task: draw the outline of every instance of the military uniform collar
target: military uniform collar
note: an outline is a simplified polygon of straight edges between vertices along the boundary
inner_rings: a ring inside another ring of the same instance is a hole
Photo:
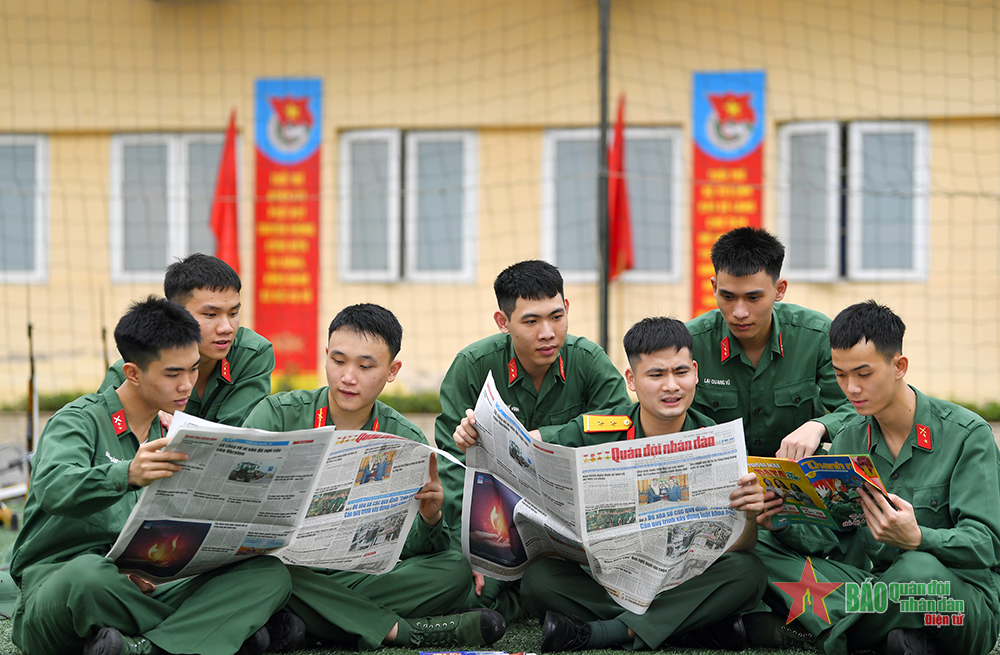
[[[108,410],[111,423],[117,437],[122,438],[125,434],[130,432],[135,435],[127,421],[125,410],[115,387],[109,386],[102,394]],[[150,425],[150,433],[155,425],[161,429],[158,437],[153,437],[152,434],[147,434],[147,440],[164,436],[165,432],[164,428],[157,415]]]
[[[725,335],[720,344],[720,361],[725,362],[742,352],[742,349],[737,338],[732,332],[728,324],[723,316],[723,324],[725,328]],[[776,356],[784,357],[783,346],[783,338],[780,323],[776,312],[772,309],[772,332],[769,338],[768,348]]]
[[[898,464],[908,458],[914,447],[927,452],[933,452],[933,441],[937,435],[933,434],[930,426],[932,417],[928,401],[925,395],[913,386],[909,385],[916,395],[916,406],[914,412],[914,424],[896,459]],[[884,442],[878,422],[874,416],[868,416],[867,421],[867,445],[869,453],[873,453],[879,442]]]
[[[507,349],[508,361],[507,365],[508,377],[508,387],[512,387],[519,380],[523,378],[531,379],[524,370],[515,353],[511,337],[507,334]],[[551,365],[546,373],[546,378],[553,376],[564,383],[566,382],[566,368],[565,361],[562,354],[562,349],[560,349],[559,355],[556,361]]]

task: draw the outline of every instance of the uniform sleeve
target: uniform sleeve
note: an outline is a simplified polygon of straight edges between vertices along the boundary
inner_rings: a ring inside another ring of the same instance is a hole
[[[275,359],[272,346],[268,343],[265,348],[255,354],[247,361],[245,369],[241,371],[232,384],[232,388],[220,405],[216,417],[216,421],[225,425],[236,426],[242,425],[255,406],[270,395],[271,387],[271,377],[275,364]]]
[[[623,377],[603,350],[598,349],[594,354],[591,364],[587,373],[588,379],[588,403],[583,413],[589,413],[612,407],[627,406],[633,403],[628,394],[625,382]]]
[[[109,368],[104,379],[99,388],[98,393],[102,393],[109,388],[118,388],[124,382],[125,378],[123,371],[123,361],[121,358]]]
[[[580,447],[585,445],[585,435],[582,416],[578,416],[569,423],[563,426],[551,426],[541,429],[543,441],[569,447]]]
[[[965,440],[948,484],[914,488],[913,504],[922,533],[922,540],[918,550],[925,551],[935,556],[945,565],[952,568],[992,568],[1000,566],[1000,514],[996,511],[1000,504],[1000,482],[998,454],[991,429],[985,424],[979,422]],[[936,527],[927,523],[948,521],[953,527]],[[947,505],[948,517],[938,517]]]
[[[93,461],[104,461],[94,452],[99,427],[84,413],[70,410],[57,413],[49,421],[40,440],[38,450],[32,461],[31,485],[30,492],[46,514],[77,517],[90,515],[114,505],[130,490],[128,483],[128,468],[131,460],[94,465]]]
[[[831,438],[838,433],[843,426],[851,420],[857,417],[856,412],[837,382],[832,363],[832,357],[828,334],[824,332],[823,337],[820,342],[817,358],[818,364],[816,381],[820,391],[822,403],[830,413],[814,419],[825,426],[828,434]]]
[[[283,418],[270,396],[255,405],[240,427],[258,429],[277,432],[283,430]]]
[[[414,520],[400,555],[400,559],[406,559],[413,556],[445,551],[451,547],[451,541],[444,517],[435,526],[429,526],[418,512]]]
[[[475,371],[465,355],[460,353],[453,362],[442,382],[440,390],[440,401],[443,409],[435,421],[435,443],[438,448],[453,455],[461,461],[465,462],[465,456],[453,441],[453,433],[465,416],[466,409],[474,408],[484,380],[475,380]],[[452,548],[460,549],[461,516],[465,469],[444,458],[439,458],[439,474],[444,493],[443,515],[451,534]]]

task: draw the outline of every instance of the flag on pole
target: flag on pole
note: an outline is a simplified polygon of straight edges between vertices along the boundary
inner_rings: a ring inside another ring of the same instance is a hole
[[[235,120],[237,111],[233,109],[231,113],[225,141],[220,162],[211,214],[210,227],[216,238],[216,251],[215,256],[229,264],[239,274],[237,195],[236,150],[235,142],[236,136]]]
[[[626,185],[624,161],[624,123],[623,118],[625,98],[623,93],[619,99],[617,117],[612,145],[608,152],[608,184],[609,256],[608,281],[614,281],[625,271],[634,267],[629,205]]]

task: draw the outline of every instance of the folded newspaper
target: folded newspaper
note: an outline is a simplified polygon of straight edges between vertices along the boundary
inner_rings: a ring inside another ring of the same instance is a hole
[[[729,496],[747,470],[742,422],[738,420],[722,425],[669,435],[576,448],[546,443],[531,437],[499,396],[491,373],[483,386],[475,410],[478,445],[468,450],[462,529],[463,550],[476,571],[501,580],[518,579],[533,559],[553,555],[589,566],[594,577],[622,607],[642,615],[657,594],[701,573],[737,541],[745,525],[745,514],[729,509]]]
[[[771,518],[775,528],[798,523],[817,525],[839,530],[848,530],[866,523],[860,497],[866,491],[859,489],[866,481],[888,500],[887,495],[874,464],[868,455],[822,455],[803,458],[798,461],[774,458],[748,457],[748,464],[766,490],[773,492],[784,500],[780,511]]]
[[[154,581],[166,581],[194,575],[262,554],[273,554],[287,563],[378,574],[395,566],[420,502],[413,497],[429,479],[429,458],[432,452],[453,459],[450,455],[409,439],[376,432],[340,431],[330,427],[279,433],[220,425],[177,412],[168,431],[168,450],[188,453],[180,472],[145,487],[109,555],[123,572],[135,573]]]

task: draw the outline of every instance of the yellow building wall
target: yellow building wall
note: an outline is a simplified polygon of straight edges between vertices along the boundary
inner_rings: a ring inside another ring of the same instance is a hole
[[[130,300],[161,290],[158,284],[126,285],[110,282],[108,241],[110,136],[122,132],[221,131],[233,106],[241,129],[241,252],[246,324],[253,326],[254,81],[261,77],[317,76],[323,79],[323,140],[321,164],[321,285],[319,343],[325,343],[327,323],[338,309],[353,302],[374,301],[395,310],[404,326],[404,370],[396,387],[435,388],[457,349],[494,331],[492,279],[506,264],[540,256],[542,137],[547,128],[591,126],[597,122],[597,3],[579,0],[480,2],[226,0],[215,2],[8,0],[0,14],[6,56],[0,58],[0,124],[5,132],[50,135],[51,207],[49,281],[42,285],[0,285],[0,356],[9,362],[0,378],[0,403],[23,397],[28,370],[26,324],[33,323],[41,391],[94,389],[103,375],[102,329],[106,329],[110,360],[117,358],[110,332]],[[893,306],[907,323],[912,382],[937,395],[982,401],[997,398],[1000,375],[997,353],[1000,145],[997,116],[998,10],[992,3],[893,1],[765,1],[754,3],[636,0],[612,3],[610,93],[627,92],[629,125],[679,126],[690,134],[692,71],[761,69],[767,72],[764,224],[774,229],[776,128],[784,122],[810,120],[910,119],[931,121],[930,276],[922,283],[792,283],[787,299],[834,315],[844,305],[872,296]],[[478,265],[474,284],[344,284],[338,279],[338,135],[347,129],[476,129],[480,156]],[[611,288],[610,355],[623,368],[620,338],[634,320],[654,313],[689,318],[690,279],[673,285],[619,284]],[[596,338],[598,328],[596,285],[568,285],[573,332]],[[689,142],[684,145],[683,271],[690,270]]]

